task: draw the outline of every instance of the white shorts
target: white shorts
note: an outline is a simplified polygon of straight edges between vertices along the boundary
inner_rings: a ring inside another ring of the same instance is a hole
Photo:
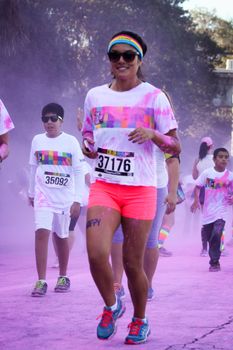
[[[53,232],[56,232],[57,236],[61,238],[67,238],[69,235],[70,213],[70,211],[68,210],[58,213],[50,209],[51,208],[46,208],[46,210],[44,209],[36,209],[34,210],[35,216],[35,222],[36,230],[41,229],[46,229]]]

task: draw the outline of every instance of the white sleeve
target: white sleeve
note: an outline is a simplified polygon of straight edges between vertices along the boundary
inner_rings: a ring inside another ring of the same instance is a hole
[[[195,184],[196,186],[200,187],[204,186],[206,181],[207,175],[206,171],[202,172],[204,173],[201,173],[199,177],[195,180]]]
[[[157,130],[163,134],[167,134],[170,130],[177,129],[178,125],[174,115],[173,110],[169,101],[165,94],[161,91],[157,97],[154,108],[155,118],[155,124],[156,130]]]
[[[30,165],[29,182],[28,195],[30,198],[34,198],[35,192],[35,177],[37,166],[35,165]]]
[[[34,137],[31,144],[31,148],[30,152],[29,163],[31,165],[37,165],[37,160],[35,154],[35,144],[36,142],[35,137]]]
[[[14,128],[14,124],[13,123],[8,112],[1,99],[0,100],[0,135],[7,133],[9,131]]]
[[[84,155],[83,154],[79,143],[77,139],[74,136],[73,141],[73,145],[72,162],[72,166],[76,169],[81,169],[83,172],[83,164],[85,161]]]
[[[75,137],[74,140],[74,148],[72,160],[72,163],[74,171],[74,180],[75,190],[74,201],[80,203],[82,203],[83,195],[84,197],[85,179],[84,168],[85,164],[85,160],[79,143],[77,139]]]
[[[90,105],[91,97],[91,92],[89,91],[85,99],[84,106],[84,119],[83,123],[82,132],[83,138],[88,137],[92,138],[93,140],[93,134],[94,126],[91,113],[91,103]]]
[[[75,188],[74,201],[80,203],[80,205],[83,201],[85,185],[85,179],[84,172],[79,170],[75,170],[74,175],[74,182]]]

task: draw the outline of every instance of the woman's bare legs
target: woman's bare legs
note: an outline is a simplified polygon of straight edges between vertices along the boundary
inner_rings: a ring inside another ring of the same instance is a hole
[[[148,220],[139,220],[128,218],[122,217],[122,225],[124,234],[123,253],[123,261],[124,267],[128,280],[128,285],[134,307],[134,317],[141,318],[141,319],[145,318],[145,312],[147,300],[148,286],[148,280],[145,273],[143,266],[144,260],[145,246],[147,241],[149,232],[151,227],[152,221]]]
[[[112,270],[109,260],[113,235],[120,222],[120,214],[117,210],[101,206],[95,206],[88,209],[87,214],[87,225],[86,229],[87,235],[87,249],[91,273],[97,287],[104,301],[106,306],[110,306],[114,305],[116,301],[113,284],[114,282]]]

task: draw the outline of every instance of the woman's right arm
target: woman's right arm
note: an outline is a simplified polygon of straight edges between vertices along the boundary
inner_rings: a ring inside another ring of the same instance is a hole
[[[83,142],[82,143],[82,150],[83,154],[89,158],[94,159],[96,158],[98,154],[97,153],[94,147],[95,142],[94,141],[94,134],[93,136],[94,126],[93,121],[92,119],[89,101],[89,94],[87,94],[84,105],[84,119],[82,129]]]

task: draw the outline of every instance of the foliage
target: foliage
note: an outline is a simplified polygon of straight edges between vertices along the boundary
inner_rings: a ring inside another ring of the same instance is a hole
[[[222,48],[223,52],[223,57],[221,63],[225,63],[224,57],[229,56],[233,57],[233,20],[227,21],[223,19],[216,16],[215,11],[200,10],[196,10],[191,12],[192,18],[196,26],[196,31],[200,33],[204,33],[210,37],[218,46]]]
[[[0,90],[1,95],[9,97],[14,91],[14,100],[28,119],[30,110],[38,111],[44,103],[53,100],[73,106],[81,106],[85,95],[88,89],[110,80],[109,67],[105,53],[108,42],[114,33],[123,29],[136,31],[143,36],[148,45],[148,53],[145,57],[144,64],[144,69],[147,80],[153,84],[168,91],[172,98],[183,135],[197,136],[197,131],[203,133],[207,126],[214,125],[218,117],[215,113],[212,102],[215,90],[215,78],[212,71],[223,48],[219,47],[213,37],[206,31],[196,31],[193,21],[187,12],[181,8],[182,0],[45,0],[0,0],[0,44],[2,49],[0,53],[0,76],[6,83]]]

